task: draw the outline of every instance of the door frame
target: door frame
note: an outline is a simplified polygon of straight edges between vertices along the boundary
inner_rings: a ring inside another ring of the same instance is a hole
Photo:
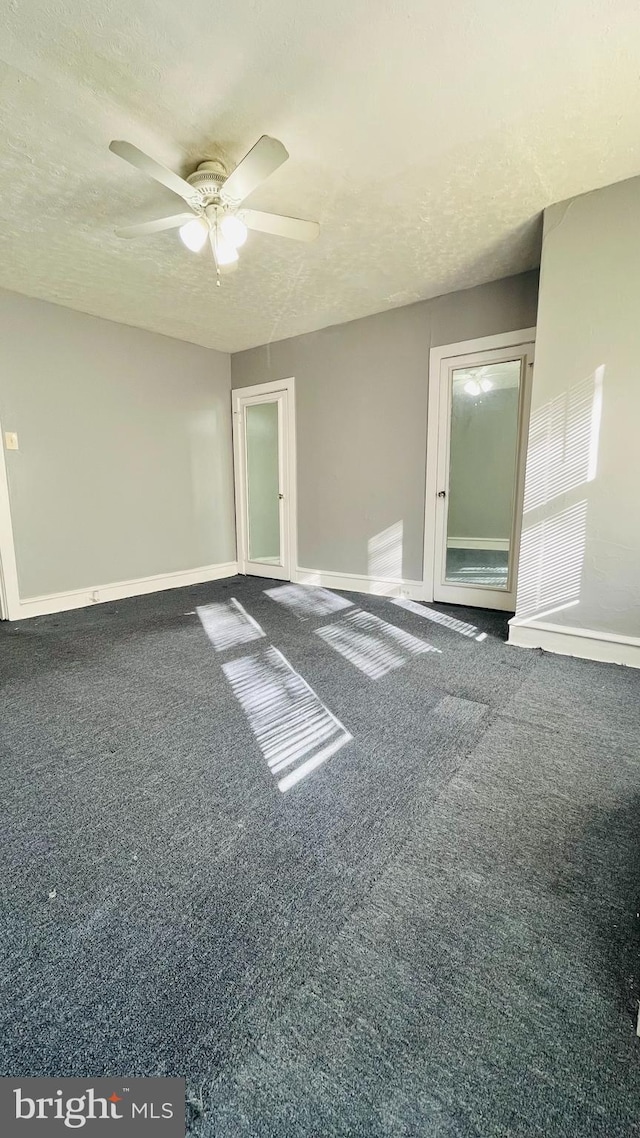
[[[437,568],[436,563],[437,544],[436,539],[438,520],[436,506],[438,488],[438,461],[441,424],[440,420],[442,387],[441,378],[443,361],[461,356],[523,348],[535,344],[536,327],[523,329],[431,348],[429,365],[425,500],[422,600],[433,602]],[[517,565],[521,527],[527,442],[532,381],[532,367],[527,367],[520,406],[518,429],[519,458],[517,467],[514,506],[514,529],[513,572],[517,574]]]
[[[231,391],[232,405],[234,475],[238,573],[246,574],[248,564],[255,565],[262,563],[250,562],[248,556],[248,521],[246,511],[246,489],[245,435],[242,425],[245,404],[255,401],[269,401],[269,397],[284,395],[284,411],[279,428],[281,492],[284,496],[282,500],[281,531],[284,553],[285,580],[291,580],[295,574],[297,563],[297,492],[295,378],[291,378],[236,388]],[[270,578],[269,564],[264,562],[264,578]]]

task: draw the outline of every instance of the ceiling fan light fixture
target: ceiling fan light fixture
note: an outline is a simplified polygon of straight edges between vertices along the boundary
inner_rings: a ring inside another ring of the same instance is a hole
[[[249,228],[268,235],[307,242],[315,239],[319,232],[319,224],[308,220],[244,208],[242,204],[247,197],[285,162],[289,156],[285,147],[276,139],[263,134],[228,176],[220,161],[207,159],[199,163],[197,168],[186,180],[125,140],[112,140],[109,147],[113,153],[139,171],[170,190],[185,202],[190,211],[166,216],[116,230],[117,235],[124,238],[143,236],[177,228],[182,242],[190,251],[199,252],[209,240],[215,260],[218,286],[221,274],[233,272],[239,263],[238,250],[246,242]]]
[[[202,218],[195,218],[179,228],[179,234],[182,241],[187,248],[194,252],[199,252],[203,247],[207,240],[208,232],[209,232],[207,222]]]
[[[482,378],[480,381],[480,385],[482,392],[486,393],[493,389],[493,383],[491,380]]]
[[[464,386],[464,390],[468,395],[472,396],[476,396],[480,394],[482,389],[479,383],[475,379],[470,379]]]
[[[248,231],[247,227],[240,217],[232,213],[226,213],[220,221],[220,230],[222,237],[236,249],[244,245],[248,235]]]

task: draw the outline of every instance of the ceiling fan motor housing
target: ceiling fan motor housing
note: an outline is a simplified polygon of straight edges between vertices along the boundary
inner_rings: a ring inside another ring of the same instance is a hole
[[[211,201],[219,198],[220,189],[227,177],[227,173],[222,163],[216,160],[208,160],[200,163],[197,169],[185,179],[201,196],[203,205],[207,204]]]

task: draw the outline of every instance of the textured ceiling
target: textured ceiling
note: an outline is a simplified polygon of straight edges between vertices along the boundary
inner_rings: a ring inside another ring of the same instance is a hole
[[[0,285],[92,313],[231,352],[514,273],[538,263],[539,213],[547,204],[640,172],[640,5],[634,0],[453,0],[182,0],[7,0],[0,45]],[[180,201],[108,152],[110,138],[126,138],[185,175],[204,157],[221,155],[234,164],[263,132],[282,139],[292,158],[248,200],[248,204],[321,220],[321,238],[310,246],[251,233],[237,273],[216,289],[210,256],[189,254],[175,232],[127,242],[115,238],[114,227],[170,211]]]

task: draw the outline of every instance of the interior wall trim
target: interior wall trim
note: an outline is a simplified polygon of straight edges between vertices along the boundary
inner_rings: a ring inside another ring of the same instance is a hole
[[[423,582],[409,579],[377,578],[365,575],[338,572],[326,570],[316,570],[297,567],[292,580],[296,583],[322,586],[328,588],[391,597],[402,597],[417,600],[423,599]]]
[[[540,621],[531,620],[521,623],[515,617],[510,622],[508,643],[523,648],[540,648],[549,652],[603,662],[614,663],[630,667],[640,668],[640,637],[633,637],[574,627],[563,627]]]
[[[510,542],[508,538],[501,538],[451,537],[447,537],[447,547],[458,549],[479,549],[493,551],[493,550],[508,551]]]
[[[16,600],[10,605],[8,619],[12,621],[85,607],[100,603],[213,581],[234,576],[237,572],[237,562],[235,561],[128,580],[120,582]]]

